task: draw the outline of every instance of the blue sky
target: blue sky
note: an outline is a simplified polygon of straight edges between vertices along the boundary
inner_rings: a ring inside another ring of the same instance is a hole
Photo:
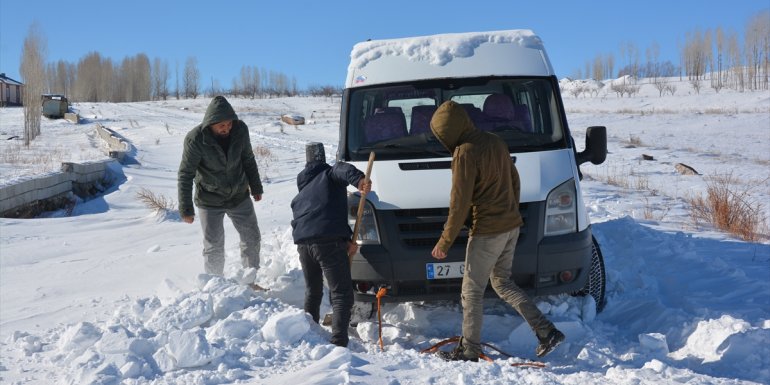
[[[0,71],[17,80],[23,41],[32,23],[37,21],[47,42],[47,61],[63,60],[74,63],[93,50],[117,62],[143,52],[152,60],[157,57],[168,61],[172,74],[177,63],[181,74],[187,56],[195,56],[198,61],[202,84],[208,88],[212,78],[228,89],[244,64],[279,72],[295,78],[302,89],[310,85],[343,85],[351,48],[358,41],[446,33],[487,31],[511,29],[532,29],[542,38],[558,77],[573,76],[598,55],[614,54],[617,70],[624,62],[620,48],[632,43],[644,58],[644,51],[655,43],[660,47],[660,59],[679,65],[678,50],[688,33],[719,27],[737,32],[741,38],[748,20],[759,11],[770,9],[770,0],[715,1],[711,0],[650,0],[643,2],[609,1],[545,1],[494,0],[456,1],[395,0],[381,1],[221,0],[214,2],[163,0],[148,1],[74,0],[68,2],[44,0],[0,0]]]

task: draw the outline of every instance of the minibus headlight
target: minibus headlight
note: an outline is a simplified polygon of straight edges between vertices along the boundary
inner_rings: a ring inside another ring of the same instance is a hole
[[[380,244],[380,239],[373,207],[369,201],[365,201],[363,213],[361,220],[357,242],[362,245],[373,244]],[[358,211],[358,207],[360,200],[360,196],[355,194],[348,194],[348,221],[351,229],[354,229]]]
[[[550,236],[576,232],[577,227],[576,191],[574,179],[571,179],[557,187],[548,194],[546,201],[545,223],[544,236]]]

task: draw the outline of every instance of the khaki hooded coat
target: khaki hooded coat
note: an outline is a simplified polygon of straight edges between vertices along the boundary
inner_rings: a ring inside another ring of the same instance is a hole
[[[499,234],[521,226],[523,222],[519,211],[520,183],[518,172],[512,160],[506,143],[494,134],[476,130],[464,108],[455,102],[447,101],[440,106],[434,114],[430,124],[433,134],[452,154],[452,184],[448,219],[437,245],[444,253],[449,249],[470,214],[472,221],[470,236]]]

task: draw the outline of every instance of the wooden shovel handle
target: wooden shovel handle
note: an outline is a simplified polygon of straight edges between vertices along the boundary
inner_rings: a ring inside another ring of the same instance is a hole
[[[357,218],[355,223],[352,237],[352,241],[355,242],[357,241],[358,235],[360,228],[360,224],[364,210],[365,203],[366,197],[366,193],[361,193],[357,214]],[[369,158],[367,168],[364,179],[365,184],[369,183],[372,168],[375,156],[375,152],[371,151]],[[353,255],[349,255],[351,262],[352,262]]]

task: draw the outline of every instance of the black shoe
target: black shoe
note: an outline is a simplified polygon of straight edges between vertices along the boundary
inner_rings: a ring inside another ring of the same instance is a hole
[[[333,344],[340,347],[347,347],[349,343],[349,339],[346,335],[345,337],[332,337],[330,341]]]
[[[543,338],[538,337],[539,341],[539,344],[536,349],[536,353],[537,357],[542,357],[548,354],[556,348],[560,344],[565,340],[565,335],[557,329],[552,329],[547,336]]]
[[[463,347],[458,346],[458,347],[450,351],[438,351],[436,354],[441,358],[446,361],[465,361],[478,362],[478,357],[472,358],[465,356]]]

